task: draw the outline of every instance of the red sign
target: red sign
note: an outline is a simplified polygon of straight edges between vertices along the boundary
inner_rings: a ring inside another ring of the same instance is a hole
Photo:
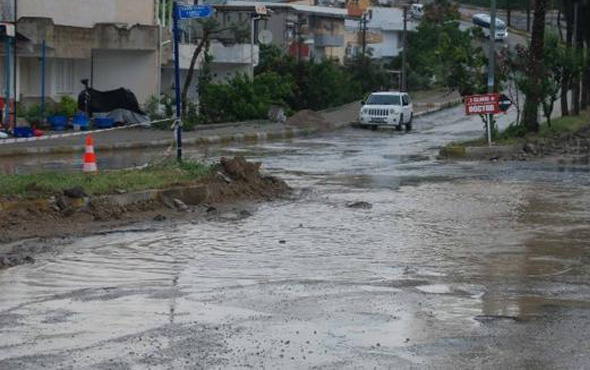
[[[304,58],[308,58],[310,53],[309,46],[307,45],[302,42],[294,42],[290,44],[289,49],[289,55],[295,58],[303,57]]]
[[[500,95],[495,93],[494,94],[478,95],[469,96],[465,97],[465,109],[467,115],[484,114],[497,114],[503,112],[500,107]]]

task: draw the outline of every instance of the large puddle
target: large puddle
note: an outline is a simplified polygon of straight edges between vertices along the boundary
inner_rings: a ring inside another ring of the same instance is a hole
[[[435,152],[427,132],[400,136],[351,130],[342,135],[219,151],[218,155],[238,152],[263,160],[267,169],[284,177],[302,193],[298,200],[260,204],[253,216],[197,224],[145,225],[145,231],[121,232],[60,241],[56,252],[39,256],[37,263],[0,272],[0,368],[72,367],[121,368],[256,368],[479,367],[587,367],[588,363],[589,315],[590,195],[587,174],[581,171],[561,171],[539,164],[440,163],[434,160]],[[347,202],[369,202],[371,209],[348,208]]]

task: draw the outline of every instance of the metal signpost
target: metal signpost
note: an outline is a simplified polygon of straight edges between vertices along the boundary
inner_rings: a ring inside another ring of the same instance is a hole
[[[512,103],[505,95],[501,95],[496,93],[491,94],[475,95],[465,97],[465,110],[467,115],[490,115],[504,113],[509,109]]]
[[[177,153],[177,158],[180,162],[182,159],[182,108],[180,84],[181,80],[180,71],[180,59],[179,50],[180,34],[178,25],[180,20],[209,18],[213,16],[214,10],[211,5],[179,5],[176,0],[173,5],[173,27],[174,49],[175,79],[176,101],[176,131]]]

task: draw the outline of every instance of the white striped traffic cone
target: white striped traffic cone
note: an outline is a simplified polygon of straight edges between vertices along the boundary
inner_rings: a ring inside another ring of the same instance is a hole
[[[98,170],[96,161],[96,157],[93,146],[91,135],[89,134],[86,138],[86,146],[83,165],[83,172],[86,173],[97,172]]]

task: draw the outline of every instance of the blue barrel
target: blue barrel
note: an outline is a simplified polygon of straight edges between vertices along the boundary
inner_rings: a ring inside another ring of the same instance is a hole
[[[48,120],[53,130],[57,131],[61,131],[65,130],[68,122],[68,118],[65,116],[53,115],[55,116],[50,116]]]
[[[74,127],[78,126],[78,128],[84,130],[88,129],[89,125],[89,118],[84,113],[74,114],[72,121],[72,125],[73,123]]]
[[[115,118],[95,118],[94,121],[96,128],[103,129],[107,128],[111,128],[113,127],[115,122],[114,119]]]
[[[14,136],[18,138],[26,138],[34,136],[34,134],[33,130],[29,127],[15,127],[14,130]]]

